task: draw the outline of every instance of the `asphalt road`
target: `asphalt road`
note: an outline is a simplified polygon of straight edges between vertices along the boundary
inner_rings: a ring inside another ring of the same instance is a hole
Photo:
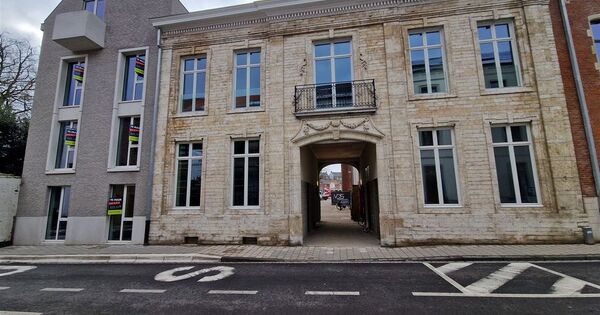
[[[221,314],[226,313],[249,314],[519,314],[600,314],[600,262],[501,263],[399,263],[313,264],[235,263],[174,265],[36,265],[30,270],[13,265],[0,265],[0,311],[31,312],[49,314]],[[167,272],[175,268],[182,268],[175,272]]]

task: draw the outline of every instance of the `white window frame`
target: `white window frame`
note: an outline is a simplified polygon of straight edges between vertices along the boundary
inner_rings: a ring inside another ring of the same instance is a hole
[[[174,191],[174,199],[173,201],[174,209],[181,210],[191,209],[192,210],[196,210],[201,208],[201,206],[194,206],[190,206],[191,190],[191,173],[192,169],[191,166],[193,161],[197,160],[201,161],[201,189],[202,191],[204,175],[203,169],[204,167],[204,145],[203,141],[194,141],[192,142],[180,142],[176,143],[175,150],[175,174]],[[178,185],[179,163],[181,161],[188,161],[188,169],[186,187],[186,206],[177,206],[177,189]],[[179,145],[185,145],[189,145],[189,155],[186,157],[179,157]],[[202,144],[202,156],[192,156],[192,149],[194,144]],[[200,205],[202,204],[202,192],[200,195]]]
[[[140,163],[141,151],[142,131],[141,124],[142,126],[141,116],[136,115],[132,116],[118,117],[118,126],[116,142],[116,147],[114,159],[114,164],[116,168],[130,168],[135,167],[135,168],[139,167]],[[127,158],[127,165],[118,165],[118,159],[120,147],[119,144],[121,134],[120,133],[122,129],[121,120],[129,117],[129,126],[134,126],[135,120],[136,118],[140,120],[138,128],[140,128],[139,139],[136,145],[128,139]],[[130,158],[132,149],[137,149],[137,157],[135,165],[130,165]]]
[[[71,120],[69,121],[59,121],[59,126],[58,130],[61,132],[60,126],[64,123],[69,123],[65,127],[65,133],[67,128],[73,128],[73,124],[77,124],[77,136],[75,146],[71,146],[64,144],[65,139],[63,137],[63,144],[66,148],[67,160],[66,158],[64,167],[60,166],[61,167],[56,167],[56,161],[58,158],[58,142],[55,152],[54,157],[55,155],[53,170],[74,170],[76,166],[77,151],[77,147],[79,142],[80,131],[79,120]],[[68,155],[72,152],[73,154],[73,167],[69,168],[65,166],[68,160]],[[61,139],[61,135],[58,135],[57,140]]]
[[[146,88],[146,78],[148,74],[148,51],[144,50],[130,53],[124,52],[122,54],[124,62],[123,63],[123,70],[121,76],[121,88],[120,103],[135,102],[141,102],[145,100]],[[127,59],[131,57],[139,58],[140,56],[144,56],[145,66],[144,71],[144,75],[140,80],[140,76],[137,73],[133,72],[135,76],[134,80],[133,89],[133,99],[129,100],[123,100],[126,94],[126,79],[129,63],[128,65]],[[137,84],[142,84],[142,92],[141,99],[135,99],[135,92]]]
[[[263,107],[263,99],[262,90],[263,86],[262,79],[262,72],[261,65],[263,61],[264,56],[262,51],[259,47],[255,49],[249,49],[245,50],[235,51],[234,56],[233,86],[233,110],[240,110],[257,109]],[[260,92],[259,96],[261,97],[260,106],[250,107],[250,88],[251,84],[250,80],[252,68],[258,68],[260,74]],[[246,69],[246,107],[236,107],[237,93],[237,69],[243,69]],[[245,65],[237,65],[237,58],[238,54],[243,54],[247,54],[246,58],[247,64]],[[257,52],[260,53],[260,62],[257,64],[252,64],[250,55]]]
[[[262,161],[261,154],[262,150],[260,138],[249,138],[245,139],[232,139],[231,144],[231,174],[230,178],[231,182],[230,188],[231,192],[230,202],[233,209],[260,209],[261,203],[261,190],[262,186],[260,173],[262,169]],[[248,160],[252,157],[259,157],[259,195],[258,197],[259,201],[259,205],[248,205]],[[244,158],[244,205],[240,206],[238,205],[234,205],[234,162],[236,158]],[[245,154],[235,154],[235,143],[243,141],[245,142]],[[249,141],[259,141],[259,153],[249,153]]]
[[[481,48],[481,44],[491,43],[493,47],[498,83],[498,88],[489,88],[485,87],[485,78],[484,81],[484,85],[485,89],[492,90],[508,88],[518,88],[523,86],[522,77],[520,64],[519,51],[516,39],[516,34],[513,20],[496,20],[494,21],[484,21],[477,23],[477,31],[480,27],[491,26],[492,38],[484,40],[479,39],[479,34],[477,37],[480,53],[479,62],[483,68]],[[513,61],[515,65],[515,69],[517,82],[517,86],[511,87],[504,87],[503,77],[502,72],[498,47],[498,42],[506,42],[510,40],[513,56]],[[496,36],[496,24],[507,24],[510,32],[510,38],[504,38],[498,39]]]
[[[531,128],[530,124],[515,123],[517,124],[495,124],[491,125],[491,128],[505,128],[507,137],[507,142],[499,143],[494,143],[493,138],[492,139],[492,148],[501,147],[508,147],[509,151],[509,156],[511,164],[511,173],[513,181],[513,186],[517,203],[501,203],[501,206],[505,207],[538,206],[542,205],[539,180],[532,138]],[[526,145],[529,149],[535,188],[538,203],[523,203],[519,187],[519,180],[516,166],[516,162],[514,150],[514,146],[524,146]],[[517,127],[520,126],[526,126],[528,141],[514,142],[512,138],[512,132],[511,127]],[[495,153],[493,149],[492,150],[494,161],[494,172],[497,172]],[[497,173],[496,174],[496,184],[499,185]],[[501,197],[498,190],[498,197],[501,202]]]
[[[62,104],[61,102],[60,107],[65,107],[70,108],[75,107],[82,106],[84,102],[84,89],[87,72],[87,66],[86,60],[75,60],[71,61],[66,61],[67,65],[66,77],[64,79],[65,81]],[[72,73],[69,73],[69,65],[72,64],[78,65],[85,64],[84,69],[84,78],[82,82],[79,82],[75,80],[76,84],[74,88],[74,95],[76,95],[77,91],[81,92],[80,104],[65,105],[65,100],[68,96],[69,91],[67,91],[67,82],[72,79]]]
[[[409,50],[409,56],[411,69],[412,87],[414,95],[428,95],[449,94],[449,82],[445,46],[444,32],[443,27],[433,28],[410,30],[408,34],[409,38],[408,42]],[[444,82],[446,86],[446,92],[432,92],[432,85],[429,60],[429,50],[439,48],[441,48],[444,76]],[[417,51],[419,50],[423,50],[424,54],[427,88],[427,93],[421,93],[415,90],[414,77],[412,58],[412,51]],[[432,32],[439,32],[440,36],[440,44],[430,45],[427,42],[427,34]],[[416,34],[421,34],[423,38],[423,46],[412,47],[410,43],[410,36]]]
[[[68,215],[65,217],[63,217],[63,211],[65,192],[65,188],[70,188],[70,186],[55,186],[51,187],[49,197],[47,214],[45,219],[48,219],[50,209],[50,205],[52,198],[52,188],[60,188],[60,197],[59,206],[58,217],[56,225],[56,234],[53,239],[47,239],[46,236],[47,231],[45,231],[44,236],[44,241],[57,242],[64,242],[64,240],[58,239],[60,222],[66,222],[67,226],[65,230],[65,238],[66,240],[66,230],[68,227]]]
[[[425,178],[421,175],[421,188],[424,207],[429,208],[437,208],[442,207],[446,208],[455,207],[462,207],[462,202],[461,191],[459,181],[459,173],[456,149],[455,130],[451,127],[441,127],[437,128],[418,128],[418,139],[420,171],[423,174],[422,167],[423,169],[421,154],[422,150],[434,151],[438,196],[439,204],[430,204],[426,203],[425,192]],[[441,169],[439,154],[439,150],[446,150],[451,148],[453,155],[454,169],[458,201],[458,203],[452,203],[446,204],[444,201],[444,193],[442,184]],[[452,145],[439,145],[438,140],[437,131],[442,130],[450,130]],[[420,142],[420,136],[421,132],[426,132],[431,130],[433,137],[433,146],[422,146]]]
[[[206,112],[206,104],[207,102],[206,97],[207,91],[206,87],[207,83],[207,77],[208,59],[206,55],[182,58],[181,66],[180,89],[180,98],[178,112],[181,113],[187,113]],[[185,75],[188,75],[191,74],[193,78],[192,95],[192,110],[188,112],[183,112],[184,90],[184,82]],[[200,74],[204,74],[205,78],[205,96],[204,100],[205,104],[204,109],[198,111],[196,105],[197,85],[197,81]],[[185,62],[189,60],[194,60],[194,69],[185,71]],[[198,60],[205,59],[206,61],[206,67],[203,69],[198,69]]]
[[[329,60],[331,65],[331,74],[332,82],[329,83],[332,85],[332,108],[337,108],[337,100],[336,96],[337,92],[337,83],[342,83],[337,81],[335,69],[336,69],[336,59],[346,58],[350,57],[350,72],[351,80],[348,82],[351,84],[353,103],[355,99],[355,92],[353,83],[354,79],[354,65],[353,50],[354,52],[353,41],[351,38],[340,38],[340,39],[321,41],[315,41],[312,46],[313,52],[313,81],[317,87],[317,61],[325,60]],[[335,55],[335,43],[349,42],[350,52],[347,54],[343,54]],[[316,45],[329,44],[329,56],[316,57]],[[317,110],[332,110],[329,108],[317,109],[316,105],[317,99],[317,91],[316,87],[314,92],[315,108]]]
[[[98,1],[99,0],[84,0],[83,3],[83,10],[86,10],[86,3],[90,2],[94,2],[94,9],[92,13],[95,15],[97,15]],[[105,0],[105,4],[106,6],[106,2]]]
[[[133,241],[133,217],[126,217],[127,196],[129,187],[131,186],[135,187],[135,185],[122,184],[110,185],[110,198],[114,197],[114,186],[124,186],[123,195],[122,207],[123,207],[121,216],[120,231],[119,240],[108,240],[109,243],[120,243],[118,242],[128,243]],[[132,222],[132,240],[123,240],[123,232],[124,222]],[[109,223],[109,234],[110,232],[110,221]]]

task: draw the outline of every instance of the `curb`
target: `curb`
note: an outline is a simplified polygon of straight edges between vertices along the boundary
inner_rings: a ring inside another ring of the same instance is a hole
[[[201,254],[172,254],[168,255],[160,254],[102,254],[98,255],[0,255],[0,263],[25,263],[48,264],[138,264],[175,263],[207,263],[220,262],[221,257]]]

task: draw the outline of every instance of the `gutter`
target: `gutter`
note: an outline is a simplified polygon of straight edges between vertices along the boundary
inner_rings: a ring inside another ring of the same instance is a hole
[[[577,57],[574,46],[568,13],[565,0],[560,0],[560,6],[564,29],[572,67],[581,111],[590,155],[595,186],[599,210],[600,208],[600,170],[597,153],[590,120],[588,108],[582,81]]]
[[[162,69],[162,49],[160,39],[161,41],[161,29],[157,27],[157,44],[158,50],[157,65],[157,69],[154,100],[153,109],[152,128],[151,132],[150,163],[148,179],[147,205],[146,212],[146,226],[145,231],[144,244],[148,244],[149,231],[152,211],[152,205],[154,180],[155,156],[155,150],[157,139],[157,125],[159,101],[161,75]]]

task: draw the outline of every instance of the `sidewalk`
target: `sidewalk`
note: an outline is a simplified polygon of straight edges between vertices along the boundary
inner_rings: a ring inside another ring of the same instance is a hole
[[[257,261],[274,262],[354,262],[407,261],[508,260],[600,260],[600,245],[591,245],[575,244],[573,245],[475,245],[453,246],[430,246],[391,248],[371,247],[272,247],[250,245],[180,246],[143,246],[121,245],[77,246],[54,245],[36,246],[16,246],[0,248],[0,263],[171,263]]]

